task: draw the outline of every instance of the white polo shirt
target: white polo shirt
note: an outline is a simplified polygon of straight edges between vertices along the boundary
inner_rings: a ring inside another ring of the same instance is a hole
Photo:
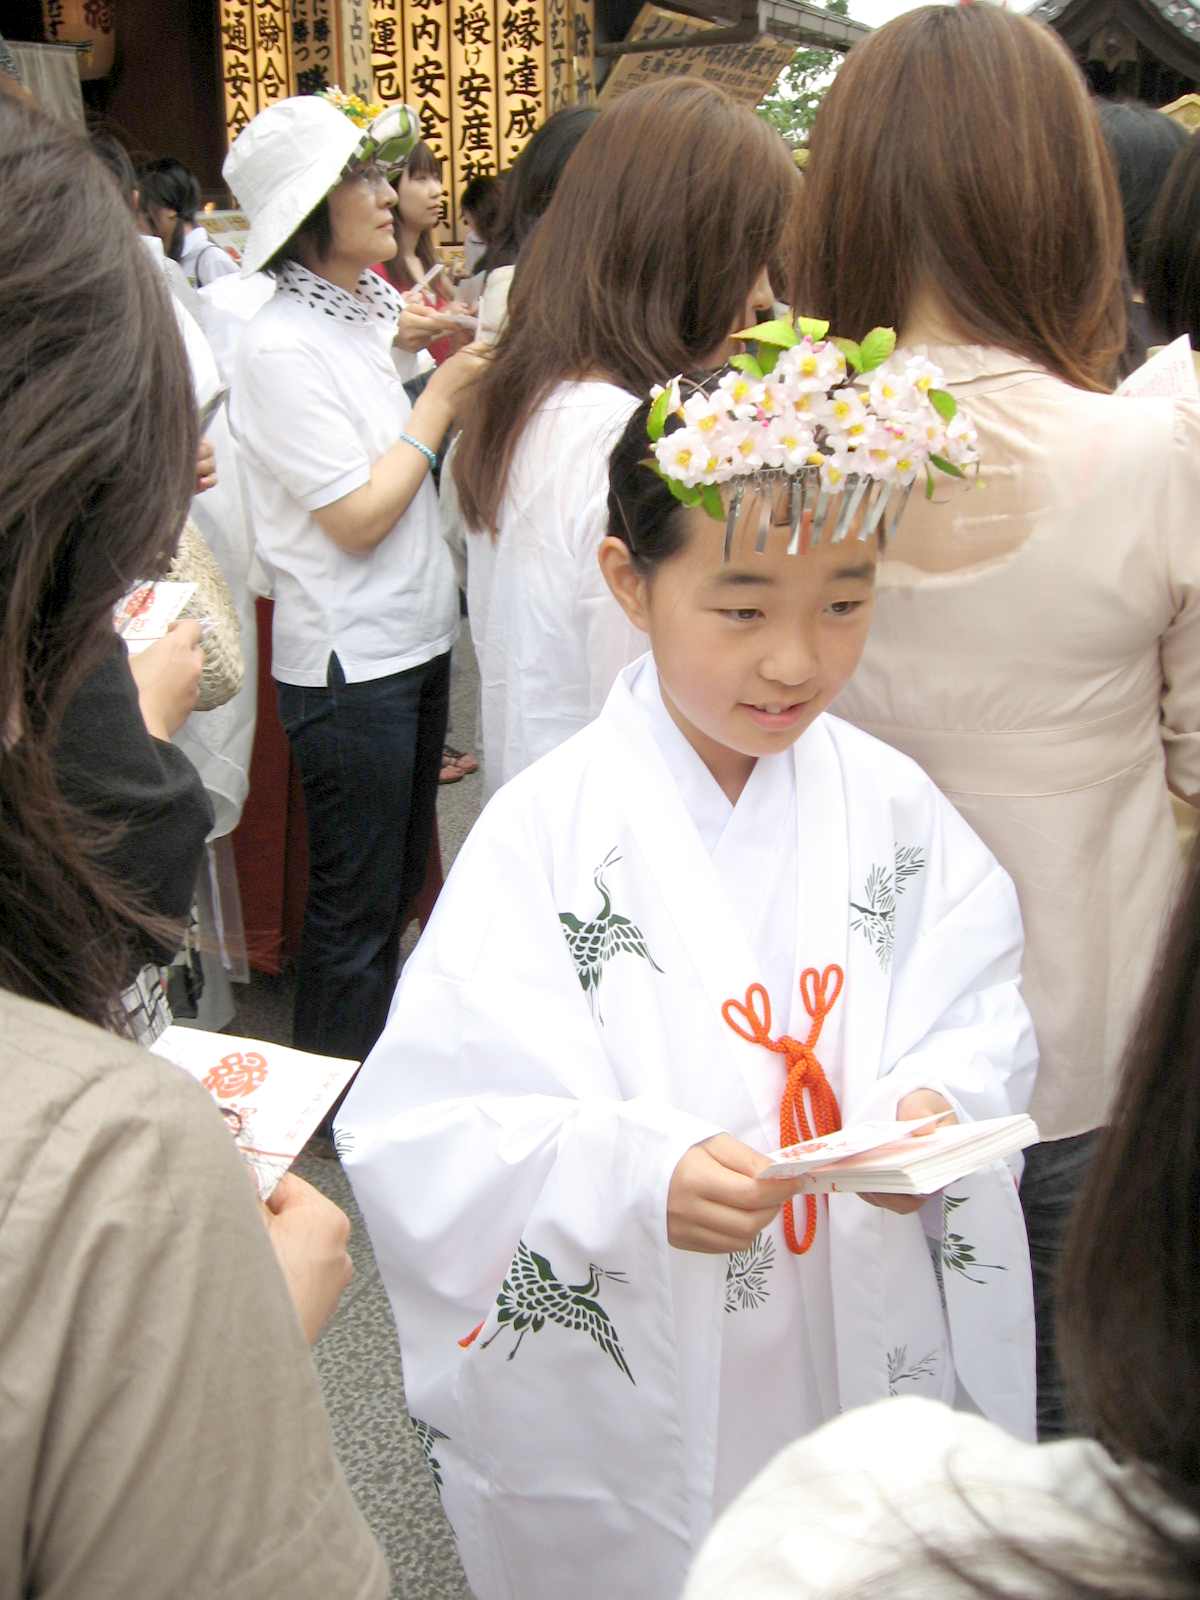
[[[367,483],[373,463],[395,445],[412,409],[391,356],[389,330],[379,322],[353,321],[278,293],[253,317],[241,341],[230,401],[231,424],[243,452],[258,554],[272,577],[274,597],[273,674],[281,683],[325,687],[330,654],[336,653],[347,682],[371,680],[418,666],[449,650],[458,632],[457,591],[450,556],[439,535],[436,491],[428,476],[396,525],[374,550],[358,556],[346,552],[324,533],[311,514]]]

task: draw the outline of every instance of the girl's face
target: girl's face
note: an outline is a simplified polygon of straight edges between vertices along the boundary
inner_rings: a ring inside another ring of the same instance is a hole
[[[162,241],[165,251],[170,253],[178,221],[178,213],[172,208],[151,203],[146,212],[152,233]]]
[[[369,168],[360,174],[343,180],[328,196],[332,233],[332,256],[357,271],[379,262],[391,259],[397,252],[392,208],[396,202],[396,193],[379,168]]]
[[[406,170],[399,176],[397,213],[402,226],[414,234],[435,227],[440,219],[444,191],[441,179],[432,173],[412,176]]]
[[[645,577],[638,574],[622,541],[605,539],[599,556],[607,581],[631,621],[649,635],[668,711],[729,797],[735,801],[758,758],[788,749],[836,697],[858,665],[873,612],[876,540],[820,544],[801,555],[786,554],[790,531],[786,523],[772,523],[765,553],[755,553],[761,498],[747,493],[729,562],[724,561],[724,528],[700,509],[680,510],[688,530],[683,548]]]

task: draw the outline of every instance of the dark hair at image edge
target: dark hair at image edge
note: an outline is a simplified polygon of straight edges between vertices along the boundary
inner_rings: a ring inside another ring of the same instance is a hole
[[[924,6],[884,25],[851,50],[821,104],[813,127],[796,242],[792,304],[854,338],[878,324],[904,332],[923,285],[941,297],[954,334],[966,342],[1011,350],[1083,389],[1109,389],[1125,342],[1122,209],[1113,168],[1081,73],[1061,40],[1050,29],[994,4]]]
[[[1168,340],[1187,334],[1193,349],[1200,349],[1200,130],[1183,144],[1168,173],[1148,223],[1141,257],[1139,274],[1149,315]]]
[[[537,405],[560,382],[597,376],[640,397],[667,375],[694,370],[721,345],[743,315],[753,284],[787,230],[800,182],[789,151],[777,133],[747,108],[709,84],[682,78],[634,89],[602,111],[573,153],[549,208],[523,250],[514,276],[508,321],[473,392],[455,455],[454,474],[467,527],[494,532],[517,439]]]
[[[0,96],[0,190],[5,196],[5,227],[0,232],[0,484],[0,842],[0,986],[102,1024],[111,1024],[137,932],[152,925],[96,864],[99,836],[64,803],[54,774],[54,744],[65,706],[112,646],[112,607],[136,580],[162,572],[174,549],[195,484],[196,417],[187,362],[162,277],[142,245],[115,183],[81,137],[45,115]]]

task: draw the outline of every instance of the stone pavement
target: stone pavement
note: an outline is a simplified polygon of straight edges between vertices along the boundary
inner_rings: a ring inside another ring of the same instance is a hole
[[[357,1208],[338,1161],[304,1155],[295,1170],[342,1206],[354,1224],[350,1247],[356,1275],[335,1316],[317,1344],[314,1356],[331,1421],[336,1448],[359,1506],[385,1549],[393,1575],[392,1600],[471,1600],[450,1530],[405,1408],[399,1351],[391,1312]],[[277,979],[255,975],[249,987],[235,989],[239,1010],[231,1031],[289,1044],[294,981],[287,971]],[[480,777],[475,775],[439,790],[439,826],[444,867],[448,869],[479,810]],[[466,632],[455,651],[450,742],[459,749],[474,748],[478,677]]]

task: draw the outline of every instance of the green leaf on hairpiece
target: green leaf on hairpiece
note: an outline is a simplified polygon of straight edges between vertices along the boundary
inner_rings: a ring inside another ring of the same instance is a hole
[[[666,421],[671,409],[672,393],[669,384],[655,399],[650,410],[647,423],[647,434],[652,442],[657,442],[663,435]]]
[[[724,522],[726,514],[719,490],[714,483],[703,487],[700,498],[700,502],[709,516],[720,522]]]
[[[936,454],[931,454],[929,459],[932,464],[945,474],[964,480],[966,476],[962,469],[955,464]]]
[[[848,364],[857,372],[863,372],[863,358],[862,351],[858,343],[851,339],[834,336],[830,341],[842,352]]]
[[[659,473],[673,497],[687,508],[694,508],[700,501],[700,492],[697,488],[685,486],[677,480],[664,472]]]
[[[767,344],[760,344],[757,348],[757,357],[761,375],[766,378],[775,368],[782,352],[780,347]]]
[[[953,396],[947,391],[932,388],[927,391],[929,401],[943,421],[950,422],[957,413],[957,404]]]
[[[776,346],[782,349],[787,349],[797,345],[800,337],[789,320],[777,318],[773,320],[761,323],[753,327],[734,334],[734,338]]]
[[[748,354],[740,354],[731,358],[729,365],[735,369],[757,379],[761,379],[764,375],[760,362],[755,356]]]
[[[871,330],[862,341],[860,348],[862,359],[861,373],[870,371],[882,364],[893,353],[896,343],[896,335],[894,329],[878,327]]]
[[[800,335],[810,337],[815,343],[824,339],[828,333],[829,327],[829,322],[825,320],[799,316],[796,320],[796,327]]]
[[[926,483],[925,486],[925,496],[926,500],[932,502],[935,490],[933,475],[928,465],[926,465],[925,472]]]

